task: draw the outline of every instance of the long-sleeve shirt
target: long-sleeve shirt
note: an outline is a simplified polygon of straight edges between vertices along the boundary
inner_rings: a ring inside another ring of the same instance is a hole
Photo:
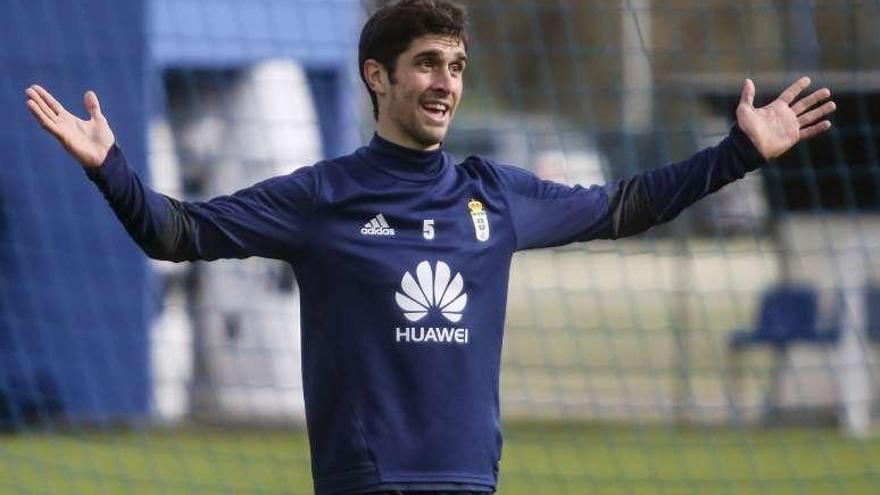
[[[636,234],[675,217],[684,208],[766,162],[736,126],[726,139],[686,160],[601,186],[571,187],[543,180],[526,171],[474,155],[457,164],[442,150],[417,152],[376,137],[352,154],[324,161],[207,202],[183,202],[159,194],[146,187],[128,166],[120,149],[114,146],[102,166],[89,174],[135,241],[152,257],[177,261],[260,256],[285,260],[293,266],[301,291],[303,381],[315,490],[317,494],[360,493],[381,489],[494,491],[502,442],[499,408],[499,372],[510,262],[515,251],[597,239],[613,239]]]

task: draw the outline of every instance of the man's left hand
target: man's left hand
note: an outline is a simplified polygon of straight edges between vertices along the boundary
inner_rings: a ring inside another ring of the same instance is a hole
[[[801,99],[795,101],[799,94],[810,85],[810,78],[802,77],[786,89],[772,103],[760,108],[754,108],[753,103],[756,91],[754,83],[749,79],[745,80],[740,102],[737,109],[737,123],[740,128],[750,139],[762,156],[768,160],[778,157],[800,141],[815,137],[831,127],[831,122],[822,118],[836,110],[834,101],[827,101],[831,94],[829,88],[822,88]]]

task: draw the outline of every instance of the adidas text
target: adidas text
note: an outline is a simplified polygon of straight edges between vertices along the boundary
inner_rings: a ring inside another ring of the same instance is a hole
[[[378,228],[370,226],[371,227],[363,227],[360,232],[364,235],[392,236],[396,235],[395,234],[395,230],[392,228]]]

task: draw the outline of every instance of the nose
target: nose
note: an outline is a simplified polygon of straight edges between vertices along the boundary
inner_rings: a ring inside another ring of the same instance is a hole
[[[450,93],[454,84],[454,78],[449,69],[445,68],[439,68],[438,70],[434,71],[431,83],[431,89],[438,92]]]

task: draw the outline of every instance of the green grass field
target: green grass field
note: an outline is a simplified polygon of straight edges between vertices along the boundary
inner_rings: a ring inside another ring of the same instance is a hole
[[[678,430],[655,427],[588,424],[508,423],[499,493],[509,494],[875,494],[880,486],[880,440],[860,441],[843,438],[836,429],[784,429],[750,430],[698,429]],[[185,493],[311,493],[306,439],[303,431],[250,431],[184,430],[125,433],[46,435],[16,435],[0,437],[0,493],[164,494]]]

